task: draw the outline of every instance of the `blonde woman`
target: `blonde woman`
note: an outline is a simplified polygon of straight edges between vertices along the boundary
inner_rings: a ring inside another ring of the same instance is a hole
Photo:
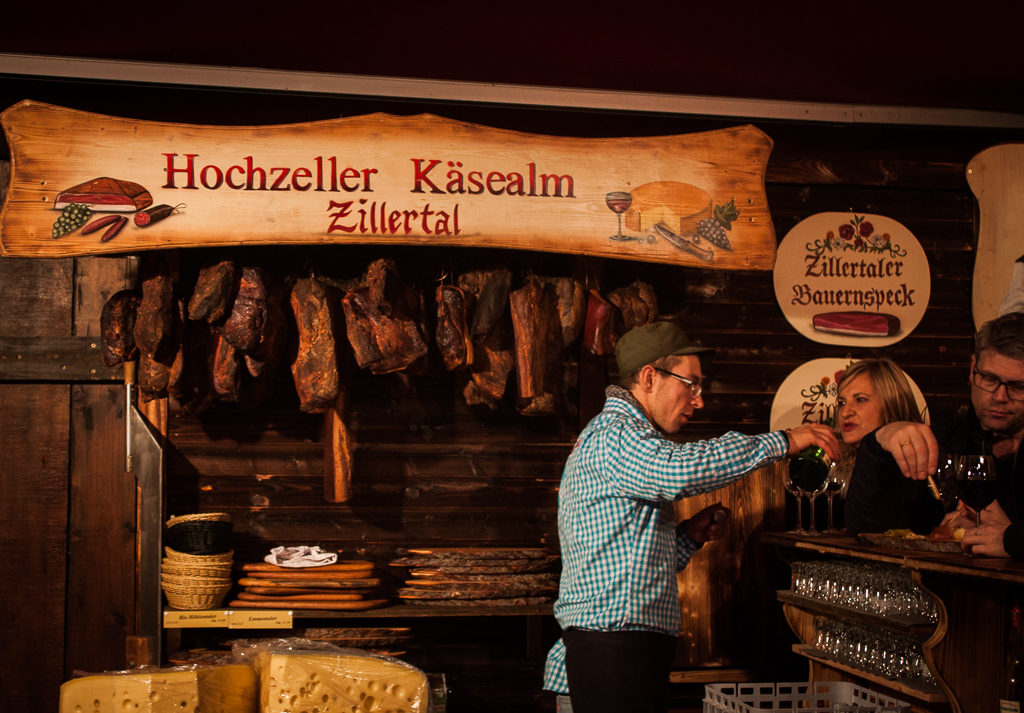
[[[943,506],[932,497],[926,482],[913,480],[904,477],[887,452],[882,449],[875,437],[876,430],[893,421],[924,423],[907,376],[894,362],[886,358],[858,360],[844,371],[838,382],[837,428],[844,444],[838,467],[849,472],[849,484],[843,511],[847,533],[880,532],[894,528],[906,528],[926,534],[942,518]]]

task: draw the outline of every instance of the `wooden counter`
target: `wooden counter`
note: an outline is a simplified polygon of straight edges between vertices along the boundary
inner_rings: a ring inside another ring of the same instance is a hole
[[[777,546],[786,561],[810,558],[834,558],[893,564],[910,570],[911,578],[937,602],[938,620],[923,645],[925,659],[939,684],[935,689],[910,686],[834,662],[813,649],[814,617],[838,617],[862,622],[873,615],[786,592],[778,593],[788,622],[801,641],[793,650],[808,659],[812,680],[860,680],[873,687],[886,687],[897,697],[912,703],[915,711],[952,711],[956,713],[975,713],[997,710],[1006,636],[1007,614],[1019,587],[1024,584],[1024,564],[1006,559],[976,558],[960,553],[942,553],[884,547],[865,543],[850,536],[801,536],[784,533],[765,533],[763,543]],[[928,634],[928,625],[888,620],[873,623],[893,629]]]

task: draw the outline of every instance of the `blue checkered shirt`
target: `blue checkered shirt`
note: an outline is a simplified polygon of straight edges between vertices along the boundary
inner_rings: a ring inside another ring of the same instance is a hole
[[[672,501],[718,489],[785,455],[789,444],[784,432],[774,432],[752,437],[733,432],[708,440],[679,444],[664,437],[645,417],[629,392],[611,385],[603,411],[585,427],[567,461],[560,484],[558,518],[562,565],[559,595],[553,610],[560,626],[603,631],[636,630],[678,635],[682,624],[676,576],[700,546],[676,526]],[[544,675],[544,689],[567,694],[564,644],[559,639],[548,654]]]

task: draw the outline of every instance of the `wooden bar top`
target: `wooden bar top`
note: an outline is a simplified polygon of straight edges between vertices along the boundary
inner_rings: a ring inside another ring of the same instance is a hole
[[[821,553],[838,555],[873,561],[893,563],[915,570],[995,580],[1024,585],[1024,563],[1007,558],[974,557],[966,553],[934,552],[881,546],[863,541],[854,536],[844,535],[803,535],[781,532],[762,534],[762,541],[768,544]]]

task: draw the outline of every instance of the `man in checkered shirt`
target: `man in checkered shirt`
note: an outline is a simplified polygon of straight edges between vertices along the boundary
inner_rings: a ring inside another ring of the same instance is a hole
[[[729,510],[713,504],[676,526],[673,501],[718,489],[767,464],[815,444],[824,447],[833,458],[839,453],[836,437],[826,425],[812,424],[751,437],[733,431],[714,439],[681,444],[670,440],[703,404],[701,355],[711,351],[690,341],[679,327],[669,322],[658,322],[631,329],[615,346],[621,385],[608,387],[604,409],[584,428],[565,466],[559,492],[559,532],[563,569],[554,613],[564,633],[548,654],[543,687],[558,694],[559,713],[665,713],[669,689],[669,675],[681,622],[676,575],[703,543],[722,536]]]

